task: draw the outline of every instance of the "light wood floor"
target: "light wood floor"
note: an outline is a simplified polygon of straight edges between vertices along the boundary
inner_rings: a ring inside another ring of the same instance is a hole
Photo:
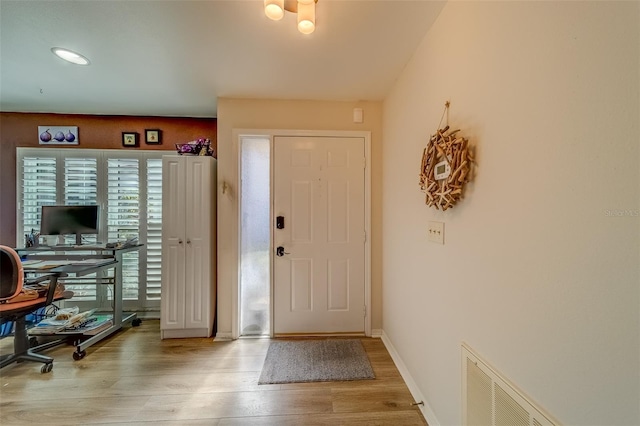
[[[245,339],[229,342],[215,342],[211,339],[185,339],[159,340],[159,321],[145,320],[140,327],[127,327],[110,338],[89,348],[86,358],[75,362],[72,358],[73,346],[63,345],[44,352],[55,358],[53,372],[40,374],[41,364],[28,362],[5,367],[0,372],[0,422],[3,426],[40,424],[47,425],[123,424],[130,425],[214,425],[426,425],[398,371],[380,339],[361,338],[376,376],[375,380],[274,385],[257,385],[269,343],[269,339]],[[11,352],[12,338],[0,340],[0,353]]]

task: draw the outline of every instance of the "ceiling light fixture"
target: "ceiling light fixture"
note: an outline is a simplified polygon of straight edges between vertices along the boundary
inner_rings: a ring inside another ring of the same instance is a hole
[[[284,11],[288,11],[293,13],[297,13],[298,30],[304,34],[310,34],[314,32],[315,28],[315,4],[319,0],[264,0],[265,13],[267,17],[273,20],[278,20],[282,19],[284,15]]]
[[[90,63],[89,59],[82,55],[72,51],[68,49],[56,47],[51,48],[51,52],[60,58],[71,63],[79,65],[89,65]]]
[[[265,13],[267,17],[273,20],[279,20],[283,18],[284,14],[284,0],[264,0]]]

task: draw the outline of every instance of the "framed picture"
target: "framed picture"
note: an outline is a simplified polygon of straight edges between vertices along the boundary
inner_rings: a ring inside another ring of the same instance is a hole
[[[79,145],[79,139],[78,126],[38,126],[38,139],[40,145]]]
[[[159,129],[146,129],[145,132],[145,140],[146,144],[161,144],[161,130]]]
[[[135,147],[139,146],[139,136],[137,132],[122,132],[122,143],[124,147]]]

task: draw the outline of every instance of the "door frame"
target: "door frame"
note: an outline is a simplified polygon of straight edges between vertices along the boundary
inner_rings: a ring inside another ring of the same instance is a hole
[[[365,315],[365,336],[371,337],[371,184],[371,131],[314,130],[268,129],[232,129],[233,149],[237,157],[236,178],[238,185],[237,195],[241,193],[241,139],[253,137],[270,138],[270,223],[273,223],[273,216],[274,202],[273,198],[274,190],[273,174],[274,170],[274,142],[276,137],[352,137],[364,139],[365,160],[364,206],[365,244],[364,297],[366,310]],[[232,282],[231,295],[232,331],[232,339],[240,338],[240,302],[239,291],[240,264],[238,260],[237,271]],[[273,226],[271,230],[270,259],[271,270],[270,281],[270,336],[273,337],[273,318],[274,312],[273,293],[274,289],[273,246]],[[238,196],[237,203],[237,212],[236,223],[240,223],[239,218],[242,210],[241,201]],[[241,241],[242,228],[237,226],[237,241]],[[240,259],[240,243],[237,247],[237,259]]]

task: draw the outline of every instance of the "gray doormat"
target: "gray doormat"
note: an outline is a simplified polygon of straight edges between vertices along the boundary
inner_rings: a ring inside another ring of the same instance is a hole
[[[299,382],[337,381],[345,381],[369,379],[375,378],[371,365],[361,342],[354,339],[329,339],[325,340],[308,340],[274,341],[270,344],[258,384],[275,384]]]

